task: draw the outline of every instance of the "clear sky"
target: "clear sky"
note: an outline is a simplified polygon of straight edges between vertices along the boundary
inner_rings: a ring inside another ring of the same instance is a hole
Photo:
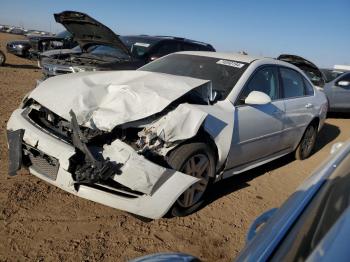
[[[84,12],[103,23],[119,34],[133,34],[168,35],[181,36],[210,43],[219,51],[237,51],[244,50],[251,54],[275,57],[282,53],[297,54],[309,59],[321,67],[328,67],[337,64],[350,64],[350,0],[313,0],[247,0],[243,1],[205,0],[180,0],[172,1],[160,0],[108,1],[78,0],[34,1],[22,0],[1,0],[0,15],[0,24],[7,24],[20,25],[30,29],[40,29],[55,32],[61,31],[63,28],[54,21],[52,14],[66,10],[72,10]]]

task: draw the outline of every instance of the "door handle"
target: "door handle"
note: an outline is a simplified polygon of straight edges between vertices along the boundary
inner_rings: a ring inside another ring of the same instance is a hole
[[[305,108],[312,108],[313,106],[313,104],[309,103],[305,105]]]

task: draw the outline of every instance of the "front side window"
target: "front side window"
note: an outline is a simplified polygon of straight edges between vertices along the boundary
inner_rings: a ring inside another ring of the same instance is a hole
[[[262,92],[266,94],[270,97],[272,101],[278,99],[279,97],[279,85],[277,68],[275,67],[269,66],[258,70],[248,82],[248,83],[244,88],[239,98],[239,104],[244,104],[244,102],[248,95],[253,91],[257,91]]]
[[[314,89],[312,85],[305,79],[304,78],[305,91],[305,95],[309,96],[314,95]]]
[[[283,86],[283,97],[286,98],[291,98],[300,97],[304,96],[304,82],[302,77],[298,72],[288,68],[280,68],[280,72]]]

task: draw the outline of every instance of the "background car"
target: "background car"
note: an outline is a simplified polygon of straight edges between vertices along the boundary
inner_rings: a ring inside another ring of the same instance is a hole
[[[29,41],[30,40],[15,40],[17,41],[12,41],[7,43],[6,48],[7,48],[7,52],[21,57],[29,57],[30,55],[30,54],[29,50],[31,49],[31,45]]]
[[[0,66],[3,66],[4,65],[6,61],[6,57],[4,53],[0,50]]]
[[[67,31],[63,31],[53,36],[47,35],[27,35],[27,37],[31,46],[30,53],[31,57],[35,58],[39,58],[40,53],[44,52],[48,50],[57,49],[69,49],[74,47],[77,46],[77,42],[74,41],[71,33]]]
[[[283,61],[288,62],[296,66],[302,70],[308,77],[310,80],[316,87],[323,88],[325,84],[325,80],[324,76],[321,71],[315,64],[304,58],[299,56],[287,54],[282,54],[276,59]]]
[[[160,58],[135,71],[88,72],[51,78],[41,83],[25,98],[21,107],[13,113],[7,125],[10,160],[9,173],[13,176],[22,164],[28,167],[31,173],[48,182],[79,196],[145,217],[154,219],[162,217],[169,211],[176,216],[188,215],[198,209],[204,201],[207,190],[213,182],[238,174],[293,152],[297,159],[306,159],[312,152],[318,132],[322,127],[326,116],[327,102],[324,93],[316,89],[301,70],[291,64],[274,59],[235,54],[193,51],[176,53]]]
[[[321,165],[289,198],[280,208],[270,210],[263,214],[254,221],[248,233],[246,246],[240,254],[236,261],[348,261],[350,254],[348,246],[350,239],[350,199],[349,195],[350,179],[350,141],[342,145],[338,144],[333,146],[332,153],[328,160]]]
[[[329,105],[329,112],[350,112],[350,71],[333,70],[323,69],[323,73],[326,79],[326,83],[323,89],[328,99]]]
[[[78,42],[80,47],[81,52],[76,52],[76,48],[71,52],[63,51],[65,52],[46,53],[41,55],[40,64],[43,69],[44,79],[53,76],[68,73],[73,73],[85,71],[124,70],[136,69],[147,63],[170,53],[187,50],[202,51],[216,51],[211,45],[205,43],[178,37],[138,35],[140,36],[119,36],[107,27],[89,16],[82,13],[70,11],[66,11],[59,14],[55,14],[55,18],[57,22],[62,24],[74,36],[74,40]],[[90,32],[94,32],[95,37],[89,37]]]
[[[22,35],[26,33],[26,30],[22,28],[18,27],[13,27],[9,29],[8,28],[7,33],[19,35]]]

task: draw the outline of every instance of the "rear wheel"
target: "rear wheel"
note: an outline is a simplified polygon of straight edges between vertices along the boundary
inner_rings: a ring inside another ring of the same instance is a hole
[[[215,173],[215,158],[212,149],[207,145],[203,143],[189,143],[181,146],[174,150],[170,155],[168,159],[168,163],[173,169],[178,170],[186,174],[199,178],[200,180],[185,191],[176,201],[171,211],[171,215],[176,216],[184,216],[192,213],[200,207],[204,200],[204,198],[208,188],[213,181]]]
[[[5,64],[6,58],[3,52],[1,50],[0,53],[0,66],[4,65]]]
[[[305,131],[300,143],[295,152],[295,158],[299,160],[302,160],[308,158],[311,154],[314,148],[316,140],[317,134],[317,129],[316,125],[312,124],[310,124]]]

